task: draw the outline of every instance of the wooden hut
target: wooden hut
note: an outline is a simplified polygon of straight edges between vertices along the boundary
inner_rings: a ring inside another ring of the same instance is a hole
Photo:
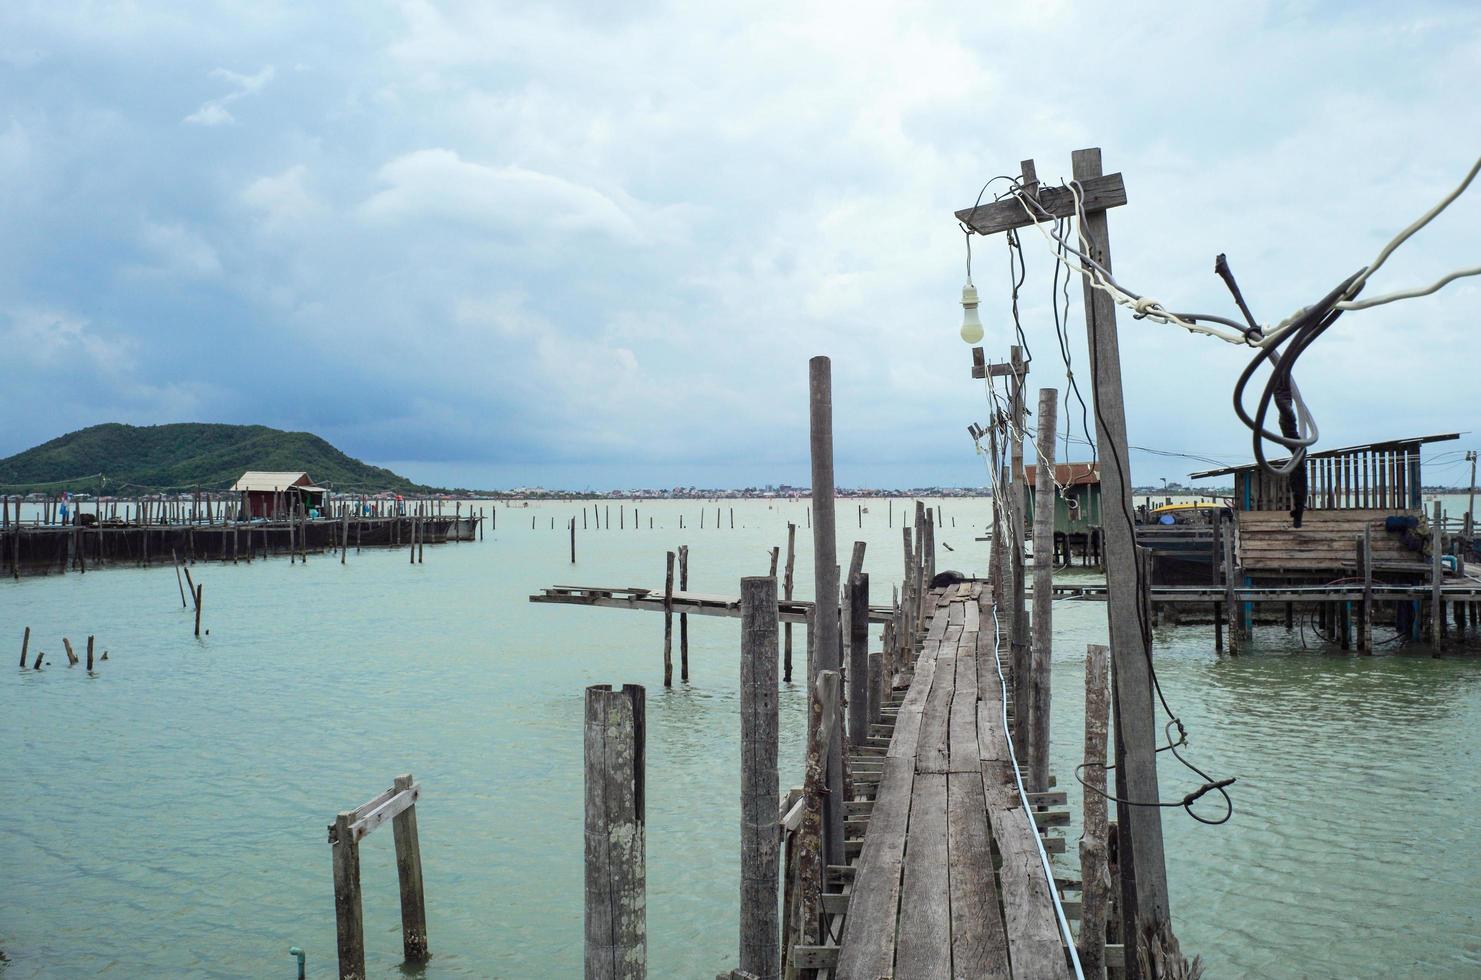
[[[307,472],[247,471],[230,489],[240,494],[242,513],[248,518],[272,518],[293,512],[300,503],[304,510],[322,506],[327,489],[315,486]]]
[[[1295,526],[1290,480],[1269,473],[1253,464],[1191,474],[1195,480],[1231,476],[1234,482],[1235,550],[1237,564],[1245,576],[1337,577],[1344,565],[1355,563],[1355,544],[1369,529],[1374,563],[1393,565],[1417,564],[1422,558],[1413,548],[1415,536],[1390,528],[1390,517],[1422,519],[1421,447],[1431,443],[1458,439],[1457,432],[1387,441],[1310,453],[1304,465],[1307,485],[1300,528]]]
[[[1099,537],[1102,524],[1101,507],[1101,472],[1099,466],[1088,462],[1057,463],[1054,468],[1054,479],[1058,488],[1055,501],[1055,555],[1063,555],[1065,561],[1069,561],[1069,550],[1072,545],[1078,546],[1085,561],[1099,561]],[[1036,466],[1027,464],[1024,468],[1027,488],[1026,514],[1034,514]]]

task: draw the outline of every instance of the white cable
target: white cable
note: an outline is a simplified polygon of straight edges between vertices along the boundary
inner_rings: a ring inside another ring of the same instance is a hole
[[[1047,231],[1043,225],[1054,216],[1015,186],[1011,192],[1048,245],[1056,261],[1083,277],[1092,287],[1106,293],[1119,305],[1130,309],[1139,317],[1176,326],[1193,333],[1204,334],[1242,347],[1251,342],[1244,334],[1187,320],[1170,311],[1160,302],[1149,297],[1138,297],[1118,285],[1088,255],[1090,245],[1083,232],[1084,215],[1082,194],[1078,180],[1064,184],[1075,201],[1076,234],[1082,248],[1076,249],[1057,234]],[[1350,298],[1383,265],[1395,250],[1442,212],[1467,189],[1481,169],[1481,158],[1478,158],[1458,186],[1388,242],[1370,265],[1362,271],[1346,292]],[[1398,291],[1363,300],[1347,299],[1335,303],[1333,308],[1346,311],[1367,309],[1401,300],[1430,295],[1457,279],[1481,275],[1481,265],[1452,271],[1428,286]],[[1304,312],[1303,307],[1264,331],[1257,345],[1268,348],[1280,342]],[[1053,245],[1056,241],[1079,260],[1072,263]],[[1040,211],[1036,216],[1031,204]]]
[[[994,642],[993,651],[995,664],[1000,683],[1002,721],[1021,807],[1031,827],[1035,828],[1034,834],[1049,893],[1054,904],[1059,929],[1067,950],[1077,980],[1085,980],[1083,968],[1079,960],[1077,947],[1063,908],[1058,890],[1055,885],[1052,866],[1037,829],[1037,824],[1020,774],[1007,713],[1007,695],[1008,687],[1003,671],[1000,653],[1001,641],[1001,631],[997,610],[997,597],[995,595],[992,608],[993,616]]]

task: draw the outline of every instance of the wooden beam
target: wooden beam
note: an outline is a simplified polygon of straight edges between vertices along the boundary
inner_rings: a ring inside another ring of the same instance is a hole
[[[1074,196],[1068,187],[1039,187],[1037,198],[1039,207],[1034,209],[1034,217],[1030,217],[1029,210],[1015,197],[957,211],[955,217],[977,234],[991,235],[1031,225],[1039,221],[1048,220],[1051,215],[1056,218],[1073,217],[1075,213]],[[1114,174],[1084,178],[1077,176],[1082,192],[1082,207],[1088,215],[1127,204],[1127,199],[1122,174]]]

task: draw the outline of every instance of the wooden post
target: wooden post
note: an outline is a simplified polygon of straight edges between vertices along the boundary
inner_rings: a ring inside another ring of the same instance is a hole
[[[741,580],[741,844],[739,969],[769,980],[780,976],[778,901],[778,676],[778,612],[775,577],[746,577]]]
[[[179,559],[174,549],[172,549],[172,557],[177,575],[177,585],[179,589],[182,603],[182,608],[187,608],[183,582],[181,579],[181,569]]]
[[[619,692],[600,684],[586,689],[584,731],[585,805],[585,879],[584,958],[586,980],[642,980],[646,974],[645,764],[645,689],[640,685],[625,685]]]
[[[1026,745],[1031,741],[1030,732],[1032,694],[1030,688],[1032,669],[1030,661],[1029,630],[1026,601],[1024,558],[1026,529],[1025,523],[1026,489],[1023,459],[1023,432],[1025,413],[1023,385],[1027,371],[1020,346],[1013,346],[1009,352],[1013,372],[1011,410],[1013,415],[1010,432],[1010,524],[1011,609],[1010,654],[1015,673],[1016,712],[1015,719],[1016,736],[1021,736],[1018,744]]]
[[[815,586],[814,590],[815,612],[810,632],[816,635],[812,643],[816,656],[809,661],[809,687],[813,687],[819,670],[837,671],[841,667],[838,604],[839,583],[837,567],[831,385],[831,361],[825,355],[810,359],[810,444]],[[827,864],[844,864],[844,811],[842,795],[842,739],[831,738],[828,742],[826,769],[828,791],[824,800],[824,844]]]
[[[94,658],[95,636],[90,634],[87,639],[86,652],[86,670],[92,673],[94,665]]]
[[[29,642],[31,631],[30,626],[25,626],[23,634],[23,638],[20,657],[20,667],[25,668],[27,664],[27,658]]]
[[[680,639],[680,660],[681,682],[689,682],[689,658],[687,613],[680,613],[679,617]],[[680,591],[688,591],[688,570],[687,561],[689,549],[687,545],[683,545],[678,548],[679,584]]]
[[[1048,791],[1051,690],[1051,673],[1054,557],[1052,545],[1055,519],[1055,430],[1057,414],[1057,390],[1043,387],[1039,392],[1037,427],[1037,456],[1034,519],[1034,593],[1032,627],[1030,705],[1031,730],[1030,749],[1030,780],[1034,791]]]
[[[1433,518],[1431,522],[1431,590],[1430,615],[1431,643],[1437,654],[1443,649],[1444,627],[1442,588],[1443,577],[1442,554],[1443,537],[1441,530],[1442,517],[1440,500],[1436,500],[1433,505]]]
[[[1105,953],[1107,906],[1111,896],[1107,846],[1106,756],[1109,697],[1107,686],[1108,651],[1104,645],[1091,644],[1087,646],[1085,717],[1085,778],[1083,834],[1079,847],[1082,887],[1081,927],[1078,948],[1084,976],[1098,980],[1105,975]]]
[[[663,600],[664,626],[663,658],[664,664],[664,687],[672,687],[672,658],[673,596],[675,561],[675,553],[669,550],[666,554],[666,570],[664,596]]]
[[[768,573],[769,577],[775,578],[777,573],[780,551],[779,547],[772,547],[769,551],[769,569]]]
[[[1093,391],[1102,469],[1103,533],[1111,646],[1116,672],[1116,723],[1125,761],[1117,767],[1117,797],[1135,800],[1160,800],[1155,751],[1161,728],[1155,722],[1150,669],[1150,627],[1142,622],[1137,608],[1135,534],[1131,513],[1129,459],[1114,300],[1087,280],[1082,281],[1090,357],[1093,363]],[[1125,842],[1130,846],[1118,854],[1123,874],[1123,906],[1129,933],[1135,937],[1158,931],[1170,921],[1160,808],[1127,806],[1117,821],[1127,829]],[[1106,211],[1090,210],[1080,227],[1089,244],[1088,255],[1107,270],[1112,269]],[[1072,177],[1080,183],[1102,175],[1100,150],[1096,148],[1073,152]],[[1127,942],[1125,980],[1141,978],[1135,942]]]
[[[428,941],[424,894],[415,802],[393,818],[393,830],[400,890],[404,956],[406,961],[413,963],[426,962],[430,955]],[[415,782],[410,773],[396,776],[392,788],[398,792],[410,790]]]
[[[203,598],[203,584],[195,587],[195,637],[201,636],[201,617]]]
[[[1371,530],[1371,526],[1365,526],[1363,538],[1358,542],[1359,566],[1363,581],[1363,594],[1360,609],[1358,629],[1359,639],[1359,649],[1361,653],[1371,654],[1373,650],[1372,627],[1373,580]]]
[[[569,528],[570,532],[570,564],[576,564],[576,530],[573,516],[570,520]]]
[[[869,659],[868,645],[869,637],[869,575],[858,572],[851,577],[846,588],[850,611],[850,630],[848,650],[848,686],[849,690],[848,721],[850,744],[858,748],[866,744],[871,720],[870,714]]]
[[[1234,550],[1234,536],[1232,532],[1222,537],[1223,551],[1223,575],[1225,591],[1224,601],[1228,635],[1228,649],[1231,654],[1237,654],[1240,643],[1239,611],[1236,599],[1236,570]]]
[[[358,846],[351,829],[354,812],[340,812],[335,821],[336,838],[332,847],[339,973],[340,980],[365,980],[364,938]]]
[[[793,598],[796,522],[788,522],[787,549],[783,583],[783,599],[789,603]],[[793,630],[791,621],[784,624],[783,671],[783,680],[789,684],[792,680],[792,642]]]

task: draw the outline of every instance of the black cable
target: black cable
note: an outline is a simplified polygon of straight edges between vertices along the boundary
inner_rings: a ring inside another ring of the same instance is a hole
[[[1011,291],[1010,308],[1018,341],[1024,352],[1023,368],[1027,369],[1033,358],[1021,323],[1018,302],[1020,289],[1026,279],[1026,271],[1021,244],[1014,230],[1010,230],[1004,235],[1008,244],[1010,261],[1009,266]],[[1015,274],[1015,253],[1017,272]]]

